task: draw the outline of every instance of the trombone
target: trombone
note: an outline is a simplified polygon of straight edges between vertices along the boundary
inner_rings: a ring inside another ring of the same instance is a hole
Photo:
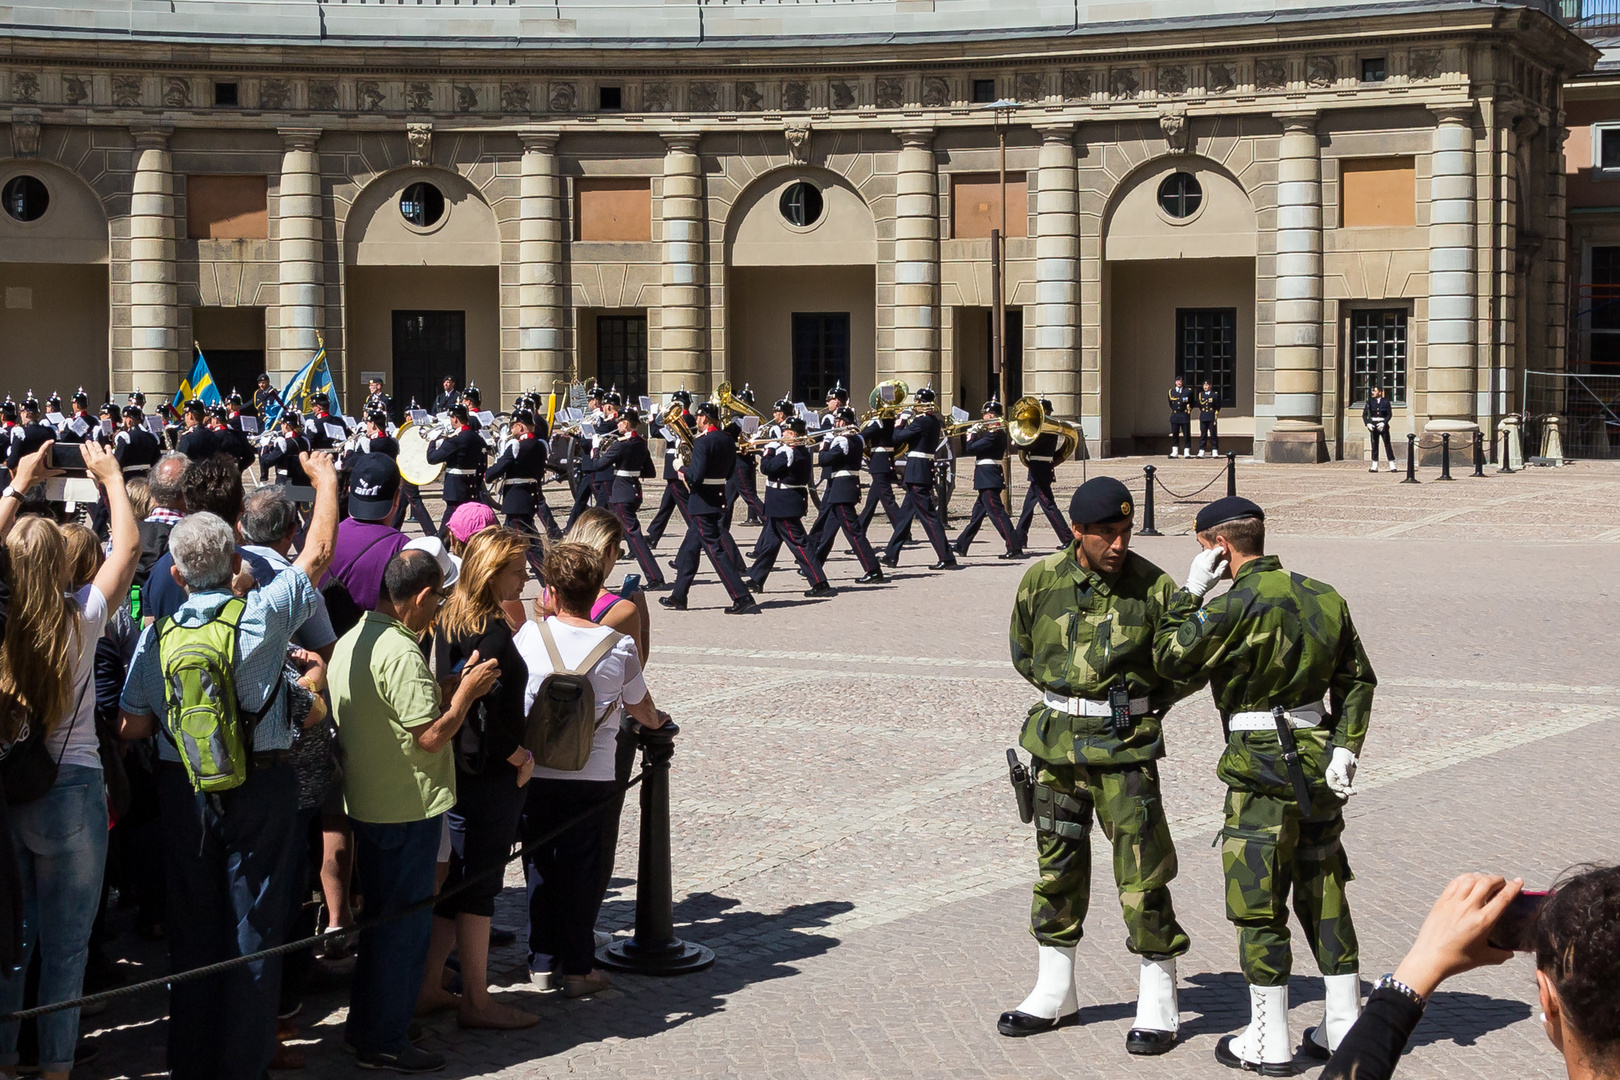
[[[1047,415],[1038,398],[1026,395],[1015,402],[1005,423],[1012,443],[1020,448],[1020,459],[1027,466],[1029,462],[1029,451],[1041,436],[1053,435],[1059,438],[1060,443],[1052,458],[1052,465],[1056,467],[1077,454],[1083,452],[1084,438],[1082,430],[1073,422],[1053,419]]]
[[[945,425],[942,437],[949,438],[964,434],[970,437],[981,430],[996,430],[1005,426],[1005,421],[1000,419],[989,421],[967,421]]]

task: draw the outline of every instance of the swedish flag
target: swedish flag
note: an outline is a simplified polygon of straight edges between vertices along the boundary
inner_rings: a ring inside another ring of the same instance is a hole
[[[172,403],[174,408],[178,410],[192,399],[200,399],[205,406],[210,407],[224,403],[222,397],[215,385],[200,346],[195,346],[197,353],[193,366],[188,376],[183,379]]]
[[[293,375],[281,392],[279,403],[274,403],[266,410],[265,427],[269,429],[278,422],[283,408],[290,408],[301,414],[310,414],[316,400],[324,396],[329,410],[334,414],[341,414],[341,407],[329,369],[324,342],[320,342],[316,355]]]

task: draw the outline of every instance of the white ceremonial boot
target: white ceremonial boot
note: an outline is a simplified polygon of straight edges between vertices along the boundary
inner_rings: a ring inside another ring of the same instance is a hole
[[[1126,1047],[1128,1053],[1138,1055],[1156,1055],[1165,1053],[1175,1045],[1179,1024],[1179,1011],[1177,993],[1177,967],[1175,958],[1154,961],[1143,957],[1141,964],[1136,1020],[1127,1036]]]
[[[1391,458],[1388,462],[1387,472],[1393,473],[1397,471],[1393,461]]]
[[[1292,1046],[1288,1031],[1287,986],[1249,986],[1252,1021],[1241,1035],[1224,1037],[1218,1041],[1215,1053],[1217,1061],[1231,1068],[1260,1073],[1265,1076],[1284,1077],[1294,1075]]]
[[[1205,450],[1201,448],[1198,452],[1197,457],[1200,458],[1205,458],[1206,454]]]
[[[1078,1017],[1078,1006],[1074,980],[1075,947],[1042,946],[1038,947],[1038,977],[1034,989],[1014,1011],[1003,1013],[998,1021],[998,1031],[1005,1036],[1016,1037],[1026,1036],[1075,1022]]]
[[[1378,472],[1378,464],[1377,460],[1373,460],[1369,467],[1369,472],[1374,473]]]
[[[1358,973],[1325,976],[1324,1022],[1320,1025],[1306,1029],[1300,1049],[1308,1057],[1321,1061],[1327,1061],[1361,1014],[1360,979]]]

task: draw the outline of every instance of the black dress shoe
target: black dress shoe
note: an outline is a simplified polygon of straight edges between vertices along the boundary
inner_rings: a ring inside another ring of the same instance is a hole
[[[659,598],[658,602],[661,606],[669,609],[682,611],[687,610],[687,601],[683,598],[677,598],[673,596],[665,596]]]
[[[1303,1038],[1297,1053],[1316,1061],[1325,1062],[1331,1060],[1332,1052],[1318,1042],[1314,1037],[1317,1028],[1313,1026],[1305,1029]]]
[[[1132,1055],[1153,1056],[1167,1053],[1177,1042],[1176,1033],[1152,1029],[1133,1028],[1127,1033],[1126,1044],[1127,1052]]]
[[[724,613],[732,615],[753,614],[760,614],[761,610],[752,596],[746,596],[724,609]]]
[[[1016,1010],[1003,1013],[998,1020],[997,1029],[1000,1034],[1009,1037],[1024,1037],[1079,1022],[1079,1011],[1052,1019],[1037,1017]]]
[[[1026,557],[1023,551],[1009,551],[997,556],[998,559],[1005,560],[1022,560]]]
[[[819,597],[835,595],[835,591],[830,583],[822,582],[805,591],[803,595],[807,597]]]
[[[891,557],[884,555],[879,558],[879,562],[883,565],[892,568],[898,568],[899,564],[898,557]]]
[[[1269,1063],[1259,1064],[1246,1061],[1237,1056],[1230,1048],[1230,1044],[1237,1036],[1225,1036],[1218,1041],[1215,1051],[1216,1060],[1229,1068],[1258,1073],[1265,1076],[1280,1077],[1294,1076],[1295,1071],[1292,1063]]]
[[[960,564],[954,560],[936,562],[930,568],[937,571],[954,569],[958,568]]]
[[[857,583],[864,584],[878,584],[885,583],[887,579],[881,570],[875,570],[857,579]]]

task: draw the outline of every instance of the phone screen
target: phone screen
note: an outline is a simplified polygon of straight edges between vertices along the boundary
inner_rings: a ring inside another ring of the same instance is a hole
[[[1547,890],[1523,890],[1509,905],[1497,921],[1487,938],[1487,943],[1496,948],[1512,951],[1531,951],[1533,947],[1531,930],[1542,905],[1552,893]]]
[[[641,578],[639,574],[628,574],[625,578],[621,586],[620,595],[624,597],[630,597],[640,590],[641,582]]]
[[[52,445],[50,457],[50,467],[54,469],[71,470],[85,470],[82,444],[57,442]]]

